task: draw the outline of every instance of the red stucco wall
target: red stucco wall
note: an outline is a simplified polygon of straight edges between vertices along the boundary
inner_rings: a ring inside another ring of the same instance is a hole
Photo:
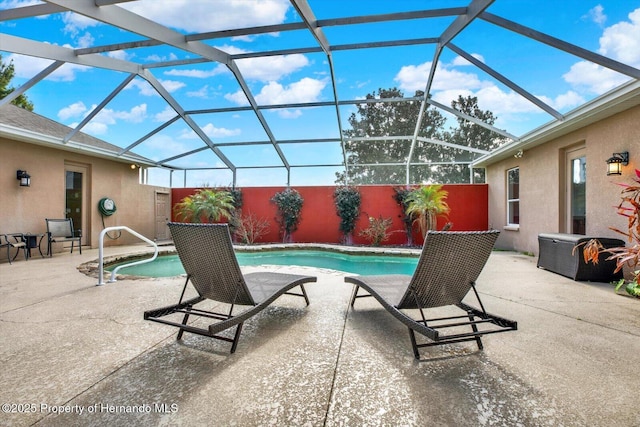
[[[304,199],[301,222],[297,231],[293,233],[294,242],[305,243],[339,243],[343,239],[339,229],[339,218],[336,213],[333,198],[334,186],[319,186],[317,187],[294,187]],[[438,229],[448,221],[453,223],[452,230],[486,230],[488,226],[488,186],[483,184],[455,184],[443,186],[449,192],[447,201],[451,209],[447,219],[439,218]],[[358,235],[361,229],[368,227],[368,216],[392,218],[393,223],[389,231],[395,231],[385,245],[406,245],[407,240],[401,218],[401,211],[394,198],[394,186],[361,186],[361,217],[357,223],[353,238],[354,244],[368,244],[369,242]],[[282,191],[285,187],[249,187],[241,188],[243,196],[243,214],[253,213],[256,217],[268,219],[271,223],[270,231],[260,242],[280,242],[278,226],[275,221],[276,207],[270,200],[276,192]],[[195,192],[196,188],[173,188],[172,193],[172,201],[174,205]],[[414,242],[419,245],[422,241],[416,225],[414,233]]]

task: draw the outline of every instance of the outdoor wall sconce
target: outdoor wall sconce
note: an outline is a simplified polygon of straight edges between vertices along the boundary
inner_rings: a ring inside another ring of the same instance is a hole
[[[606,161],[607,165],[607,176],[612,175],[622,175],[622,165],[628,165],[629,157],[629,153],[625,151],[620,153],[613,153],[613,156]]]
[[[30,175],[25,171],[21,170],[17,170],[17,178],[20,182],[19,186],[24,187],[29,187],[30,185]]]

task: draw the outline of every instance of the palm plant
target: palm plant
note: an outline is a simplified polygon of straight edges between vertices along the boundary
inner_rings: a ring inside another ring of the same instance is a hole
[[[177,204],[174,209],[176,214],[176,218],[183,220],[187,222],[199,223],[204,221],[209,222],[217,222],[223,218],[230,218],[234,209],[234,197],[229,191],[218,191],[210,189],[199,189],[194,195],[183,198],[181,202]]]
[[[435,230],[438,216],[448,214],[450,209],[445,199],[447,198],[448,192],[442,189],[442,185],[437,184],[422,186],[412,191],[406,198],[407,206],[406,213],[418,223],[424,237],[429,230]]]

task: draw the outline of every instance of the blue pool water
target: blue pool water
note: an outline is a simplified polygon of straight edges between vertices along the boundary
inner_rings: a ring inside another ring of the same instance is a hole
[[[398,274],[413,274],[417,263],[418,257],[383,255],[360,255],[314,250],[285,250],[281,251],[247,252],[236,252],[239,264],[243,266],[274,265],[288,265],[305,266],[337,270],[349,273],[365,275]],[[185,273],[181,263],[177,255],[168,255],[159,257],[152,262],[120,269],[118,273],[128,275],[155,277],[171,277]],[[106,269],[110,271],[119,264],[113,264]]]

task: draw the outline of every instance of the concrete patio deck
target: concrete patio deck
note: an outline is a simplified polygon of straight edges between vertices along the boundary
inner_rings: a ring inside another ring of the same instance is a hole
[[[0,385],[0,425],[77,426],[147,425],[288,426],[457,426],[514,425],[531,426],[640,426],[638,399],[640,392],[640,301],[614,293],[609,284],[576,282],[536,267],[534,258],[507,252],[494,252],[477,284],[488,311],[519,321],[519,331],[486,336],[484,352],[471,343],[423,349],[424,362],[414,360],[406,328],[371,299],[359,300],[354,311],[347,309],[351,287],[343,282],[343,273],[297,267],[270,267],[316,274],[319,282],[306,285],[312,305],[305,307],[299,298],[286,296],[245,324],[236,354],[230,355],[227,343],[188,334],[178,343],[174,328],[142,320],[142,311],[177,302],[184,278],[126,280],[97,287],[96,280],[77,271],[79,264],[97,258],[97,250],[84,250],[82,255],[66,253],[0,264]],[[109,254],[146,250],[141,246],[106,249]]]

